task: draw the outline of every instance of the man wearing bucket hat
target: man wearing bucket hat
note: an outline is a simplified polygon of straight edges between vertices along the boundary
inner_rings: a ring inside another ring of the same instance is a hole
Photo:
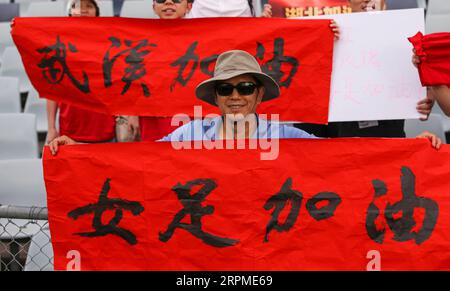
[[[219,108],[221,116],[192,121],[180,127],[159,141],[179,141],[210,140],[255,138],[259,139],[282,138],[314,138],[315,136],[293,127],[275,122],[271,122],[260,118],[256,112],[259,103],[279,97],[280,91],[279,87],[273,79],[262,71],[256,59],[247,52],[239,50],[233,50],[222,53],[218,58],[216,63],[213,77],[199,84],[196,89],[196,97]],[[52,155],[57,153],[59,145],[66,145],[75,144],[75,141],[66,136],[61,136],[49,144]],[[441,140],[435,135],[427,131],[416,137],[423,138],[428,138],[434,148],[440,148]],[[237,126],[237,122],[241,124],[244,128]]]
[[[314,136],[293,127],[270,122],[259,117],[256,112],[258,107],[261,102],[267,101],[278,97],[281,91],[274,79],[262,72],[260,66],[254,57],[245,51],[233,50],[221,54],[217,60],[213,77],[199,84],[196,89],[197,98],[219,108],[222,116],[210,119],[195,120],[179,128],[160,141],[208,140],[254,138],[313,138]]]

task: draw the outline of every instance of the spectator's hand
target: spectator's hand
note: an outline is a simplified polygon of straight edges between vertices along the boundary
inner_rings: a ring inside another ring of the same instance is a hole
[[[437,136],[434,134],[427,131],[425,131],[422,133],[415,137],[418,138],[425,138],[429,139],[431,143],[433,148],[439,149],[442,143],[441,139]]]
[[[428,118],[434,104],[434,100],[431,99],[427,97],[418,102],[416,108],[417,112],[423,115],[425,115],[425,117],[420,117],[421,122],[422,121],[426,121]]]
[[[340,36],[340,31],[339,27],[335,21],[333,20],[331,20],[330,27],[331,29],[334,34],[335,41],[336,40],[338,40]]]
[[[67,136],[61,136],[54,139],[49,143],[49,147],[52,154],[52,155],[56,155],[58,151],[58,147],[61,145],[69,145],[76,144],[77,142],[69,137]]]
[[[272,17],[272,6],[269,4],[265,4],[263,8],[263,11],[261,17],[265,17],[270,18]]]
[[[55,129],[57,128],[49,128],[47,134],[47,144],[48,144],[52,141],[59,136],[59,134],[57,130]]]
[[[128,116],[128,129],[131,135],[133,141],[136,141],[138,137],[140,132],[139,121],[139,117],[137,116]]]
[[[413,51],[412,62],[415,67],[418,68],[418,64],[420,64],[420,58],[416,55],[416,51],[414,48]]]

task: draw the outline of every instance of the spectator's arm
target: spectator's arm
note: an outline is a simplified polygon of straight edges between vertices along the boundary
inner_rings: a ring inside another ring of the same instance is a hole
[[[430,91],[427,87],[427,97],[423,99],[420,100],[417,104],[416,109],[418,113],[423,115],[424,116],[419,119],[423,121],[427,120],[434,104],[434,99],[432,96],[431,89]]]
[[[47,143],[49,143],[57,137],[59,136],[59,134],[56,128],[56,116],[58,108],[58,104],[55,101],[47,99],[47,106],[46,104],[47,110],[48,129],[47,138]]]
[[[450,117],[450,89],[449,87],[445,85],[440,85],[442,86],[433,86],[430,88],[431,92],[432,98],[437,101],[440,107],[445,114],[449,117]]]

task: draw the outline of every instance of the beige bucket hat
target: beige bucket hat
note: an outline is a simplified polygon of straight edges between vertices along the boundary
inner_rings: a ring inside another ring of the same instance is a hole
[[[280,92],[279,86],[273,78],[262,72],[261,68],[255,58],[246,51],[238,50],[232,50],[222,53],[218,58],[215,66],[213,78],[204,81],[198,85],[195,92],[198,99],[202,100],[214,106],[217,106],[215,99],[216,94],[215,89],[216,82],[225,80],[244,74],[250,74],[263,84],[265,89],[265,93],[261,101],[267,101],[275,98],[279,96]]]

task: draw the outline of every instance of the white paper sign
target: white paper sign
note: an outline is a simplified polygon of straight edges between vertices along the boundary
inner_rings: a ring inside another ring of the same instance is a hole
[[[313,17],[334,19],[340,28],[341,38],[335,42],[329,114],[329,121],[354,121],[373,120],[406,119],[419,118],[420,114],[416,110],[417,101],[426,97],[426,89],[422,87],[417,70],[411,63],[412,47],[407,38],[413,36],[419,31],[424,32],[424,9],[407,9],[378,12],[367,12]]]

